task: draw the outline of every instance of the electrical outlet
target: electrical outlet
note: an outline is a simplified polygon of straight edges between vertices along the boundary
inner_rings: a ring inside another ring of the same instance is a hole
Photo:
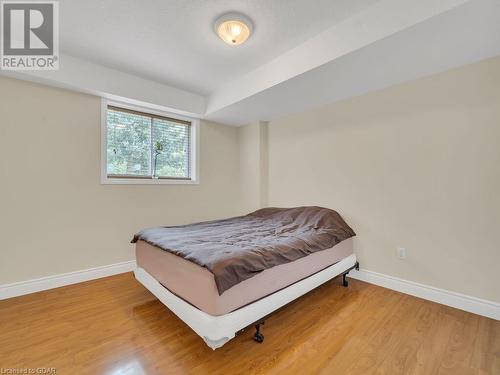
[[[404,260],[402,259],[406,259],[407,253],[406,248],[405,248],[399,247],[401,248],[397,248],[397,256],[398,258]]]

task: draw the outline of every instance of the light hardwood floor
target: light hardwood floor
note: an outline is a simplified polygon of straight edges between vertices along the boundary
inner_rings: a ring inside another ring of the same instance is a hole
[[[500,322],[350,279],[349,288],[341,288],[339,279],[331,281],[271,316],[264,325],[265,342],[259,345],[252,340],[253,330],[246,331],[215,352],[208,348],[201,339],[145,289],[129,273],[2,301],[0,301],[0,368],[22,368],[55,367],[58,374],[245,374],[253,373],[295,374],[500,374]]]

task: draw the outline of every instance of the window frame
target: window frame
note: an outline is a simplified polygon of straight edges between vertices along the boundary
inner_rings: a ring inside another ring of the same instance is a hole
[[[199,119],[179,115],[159,110],[117,101],[113,101],[103,98],[101,101],[101,184],[136,185],[161,185],[165,184],[180,185],[184,184],[188,185],[199,184]],[[190,178],[152,178],[144,176],[132,177],[109,177],[107,173],[107,114],[108,106],[126,110],[134,111],[161,117],[174,119],[191,123],[190,128]]]

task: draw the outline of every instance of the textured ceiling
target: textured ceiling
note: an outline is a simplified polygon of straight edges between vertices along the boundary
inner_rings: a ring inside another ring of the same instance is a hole
[[[360,95],[485,59],[500,55],[500,0],[474,0],[371,44],[329,62],[239,101],[208,114],[208,119],[229,124],[243,125],[260,120],[270,120]]]
[[[377,0],[165,0],[84,0],[60,0],[60,40],[62,52],[95,63],[162,83],[205,95],[214,91],[228,82],[258,67],[308,39],[377,2]],[[246,44],[236,47],[226,46],[214,33],[212,28],[216,17],[228,11],[239,11],[249,16],[254,22],[255,32]]]
[[[0,71],[0,74],[84,92],[101,97],[188,116],[208,119],[231,125],[242,125],[255,121],[272,119],[306,109],[352,97],[500,54],[500,0],[488,0],[230,0],[60,0],[60,17],[61,64],[58,71]],[[212,30],[213,21],[225,11],[240,11],[252,18],[256,26],[255,34],[247,44],[234,48],[221,42]]]

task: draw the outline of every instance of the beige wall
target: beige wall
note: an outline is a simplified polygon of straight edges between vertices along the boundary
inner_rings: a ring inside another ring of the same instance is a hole
[[[95,267],[133,259],[133,248],[129,243],[131,235],[140,228],[162,224],[169,225],[237,215],[269,204],[276,206],[319,205],[336,208],[358,232],[355,247],[363,268],[434,286],[500,302],[500,246],[497,233],[500,223],[500,57],[364,96],[274,121],[268,125],[261,123],[238,129],[206,122],[201,124],[201,185],[100,185],[100,100],[96,97],[0,77],[0,284]],[[409,257],[403,261],[396,259],[396,247],[407,247]]]
[[[268,182],[267,163],[268,157],[267,134],[268,124],[265,122],[259,122],[239,128],[239,159],[241,174],[240,178],[241,194],[241,207],[244,212],[251,212],[266,205]]]
[[[134,232],[147,226],[177,224],[236,215],[240,213],[239,180],[238,129],[206,122],[201,123],[201,185],[100,185],[100,99],[96,97],[0,77],[0,284],[8,283],[99,266],[134,259],[133,247],[129,242]]]
[[[269,126],[269,204],[275,206],[320,205],[337,209],[354,228],[358,235],[355,244],[362,268],[494,301],[500,301],[500,239],[500,57],[307,112],[272,121]],[[407,247],[408,258],[403,261],[396,258],[396,247]]]

